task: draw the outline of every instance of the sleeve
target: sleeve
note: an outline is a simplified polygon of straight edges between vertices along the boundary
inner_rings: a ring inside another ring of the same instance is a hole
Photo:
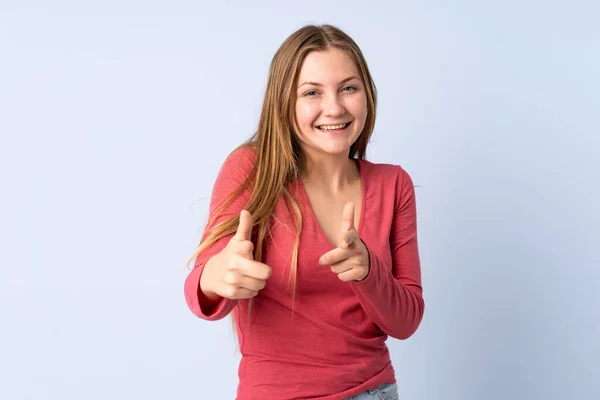
[[[415,192],[411,177],[400,167],[396,189],[395,210],[390,235],[390,247],[392,254],[392,267],[387,265],[372,252],[368,248],[370,265],[369,274],[361,281],[350,282],[364,310],[383,331],[390,336],[399,339],[407,339],[416,331],[422,320],[424,312],[424,301],[422,295],[420,258],[418,249]]]
[[[223,298],[208,313],[204,313],[208,306],[207,301],[199,287],[201,274],[206,263],[211,257],[219,253],[227,244],[234,234],[231,234],[220,239],[198,256],[195,261],[194,267],[187,277],[184,284],[184,292],[187,304],[191,311],[200,318],[211,321],[222,319],[232,311],[236,304],[234,300]],[[233,191],[237,189],[251,173],[256,157],[253,150],[243,147],[232,152],[221,167],[213,188],[209,209],[209,221],[213,218],[221,205]],[[251,187],[247,189],[219,214],[213,224],[205,228],[207,232],[219,223],[239,214],[246,205],[250,197]]]

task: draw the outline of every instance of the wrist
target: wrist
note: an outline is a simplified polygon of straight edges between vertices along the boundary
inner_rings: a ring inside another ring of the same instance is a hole
[[[215,289],[211,283],[213,282],[212,275],[212,271],[216,256],[212,256],[204,265],[203,270],[200,276],[199,283],[199,290],[202,294],[207,300],[215,301],[220,299],[220,296],[216,293]]]
[[[204,314],[207,315],[211,314],[219,303],[221,301],[222,297],[215,293],[207,284],[208,278],[207,280],[208,274],[205,274],[207,265],[205,265],[205,268],[202,272],[199,283],[198,288],[198,297],[201,309]]]

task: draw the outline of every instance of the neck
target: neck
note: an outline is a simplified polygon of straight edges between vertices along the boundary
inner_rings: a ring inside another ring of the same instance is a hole
[[[324,155],[316,156],[305,151],[305,158],[306,162],[302,177],[303,183],[317,186],[321,189],[332,194],[336,194],[341,192],[349,185],[359,178],[359,172],[355,161],[344,155],[340,156],[334,156]]]

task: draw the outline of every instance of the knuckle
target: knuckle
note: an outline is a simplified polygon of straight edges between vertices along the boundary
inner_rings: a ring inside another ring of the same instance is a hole
[[[246,249],[247,245],[245,240],[239,240],[235,243],[234,250],[234,251],[238,254],[242,252]]]
[[[248,258],[248,256],[252,257],[254,246],[252,242],[247,240],[243,240],[245,241],[238,241],[236,245],[234,246],[233,251],[234,254],[239,257]]]
[[[228,286],[225,290],[225,297],[230,298],[228,299],[233,299],[237,298],[238,292],[237,288],[230,286]]]
[[[235,273],[231,271],[230,271],[225,274],[224,279],[225,283],[226,283],[229,285],[233,285],[237,283],[238,281],[238,275]]]
[[[254,246],[252,242],[248,240],[246,241],[244,241],[242,245],[242,250],[243,248],[244,252],[251,252],[254,250]]]
[[[232,270],[236,269],[238,262],[238,258],[236,254],[234,252],[229,258],[227,264],[227,269]]]

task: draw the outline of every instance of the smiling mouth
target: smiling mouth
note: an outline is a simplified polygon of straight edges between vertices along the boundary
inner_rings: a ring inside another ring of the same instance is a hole
[[[322,131],[327,132],[337,132],[342,131],[348,127],[351,123],[352,122],[349,122],[344,124],[330,125],[320,125],[316,126],[316,128]]]

